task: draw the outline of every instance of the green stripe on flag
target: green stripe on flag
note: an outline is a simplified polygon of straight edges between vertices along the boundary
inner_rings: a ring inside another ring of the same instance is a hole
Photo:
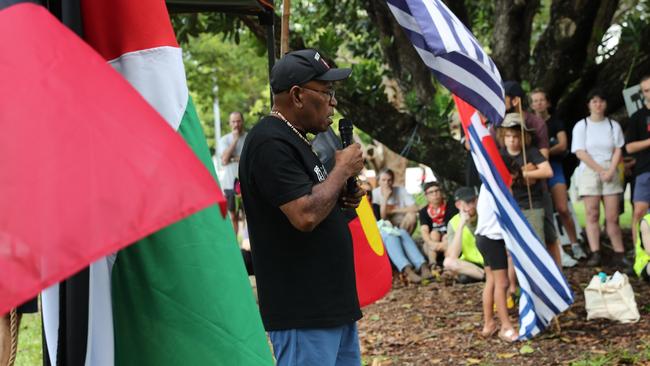
[[[112,272],[116,365],[273,365],[273,361],[243,262],[230,221],[222,217],[217,206],[212,206],[164,229],[119,252]],[[190,98],[179,129],[180,133],[216,179],[216,175],[201,126]]]

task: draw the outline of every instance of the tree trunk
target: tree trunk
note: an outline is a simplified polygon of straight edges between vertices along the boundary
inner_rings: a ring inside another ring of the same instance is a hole
[[[619,0],[587,0],[579,1],[555,0],[552,4],[549,24],[536,45],[533,57],[534,61],[529,78],[532,86],[545,88],[551,103],[556,103],[559,98],[564,95],[569,85],[583,76],[586,68],[594,67],[597,46],[610,24]]]
[[[530,54],[530,43],[532,28],[532,22],[540,4],[539,0],[495,0],[495,22],[493,30],[492,45],[492,57],[499,70],[503,80],[515,80],[520,81],[525,79],[528,73]]]

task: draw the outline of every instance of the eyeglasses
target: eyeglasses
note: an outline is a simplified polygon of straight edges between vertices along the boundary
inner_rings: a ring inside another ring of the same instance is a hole
[[[301,87],[301,88],[317,92],[324,94],[328,96],[329,96],[328,103],[332,104],[331,103],[333,98],[335,98],[335,91],[334,89],[322,90],[310,88],[302,86]]]

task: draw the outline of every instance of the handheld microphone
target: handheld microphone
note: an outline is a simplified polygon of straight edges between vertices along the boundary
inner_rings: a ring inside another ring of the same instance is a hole
[[[352,137],[353,133],[353,126],[352,121],[344,118],[339,120],[339,131],[342,144],[343,148],[345,148],[353,143]],[[357,177],[350,177],[347,181],[347,192],[350,194],[355,193],[357,189]]]

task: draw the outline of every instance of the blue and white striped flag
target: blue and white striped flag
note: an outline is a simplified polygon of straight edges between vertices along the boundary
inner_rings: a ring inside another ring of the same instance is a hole
[[[574,302],[574,297],[564,276],[524,216],[510,192],[505,182],[510,180],[494,141],[474,108],[456,97],[459,114],[470,143],[473,158],[482,179],[484,188],[481,194],[489,193],[493,198],[505,242],[514,264],[521,293],[519,304],[519,340],[529,339],[545,329],[553,318],[568,308]]]
[[[494,123],[501,123],[505,113],[504,93],[501,77],[496,66],[472,34],[440,0],[387,0],[389,8],[408,36],[423,61],[431,70],[439,81],[453,93],[469,103]]]
[[[491,121],[501,123],[505,112],[504,94],[500,75],[496,67],[469,31],[440,0],[387,0],[390,9],[409,37],[419,55],[436,76],[454,95],[461,119],[472,148],[472,155],[485,187],[495,203],[495,212],[502,227],[504,240],[513,260],[521,292],[519,307],[519,340],[529,339],[547,327],[551,320],[573,303],[573,295],[565,278],[523,215],[505,183],[510,179],[495,144],[476,111],[477,109]]]

